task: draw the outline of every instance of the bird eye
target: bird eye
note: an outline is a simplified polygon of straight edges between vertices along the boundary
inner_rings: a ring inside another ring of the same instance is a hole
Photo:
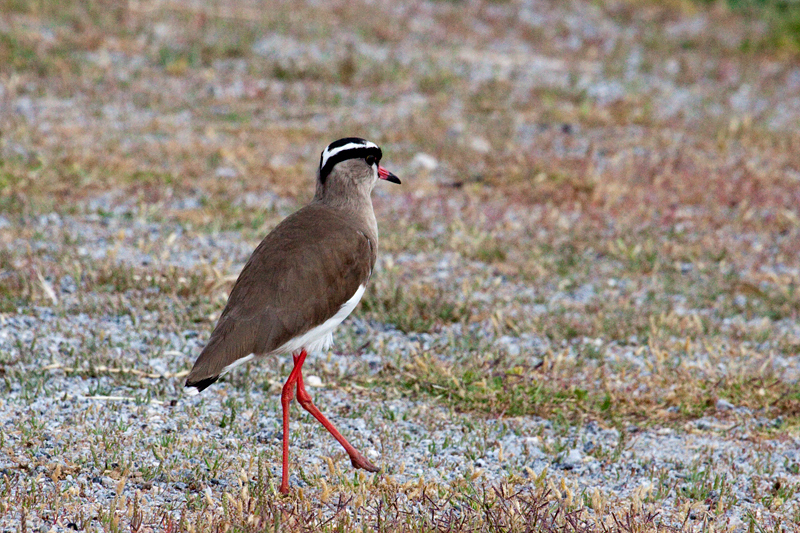
[[[376,159],[375,156],[371,155],[370,155],[365,158],[367,164],[371,166],[376,163]]]

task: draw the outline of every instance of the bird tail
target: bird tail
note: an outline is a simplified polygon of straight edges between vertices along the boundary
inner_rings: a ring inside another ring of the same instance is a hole
[[[192,395],[198,394],[215,382],[219,379],[220,375],[197,379],[196,378],[192,378],[190,374],[186,381],[184,386],[190,390],[187,390],[187,394]]]
[[[198,357],[186,379],[185,387],[194,389],[186,392],[191,395],[197,394],[218,380],[220,376],[240,365],[252,359],[255,348],[255,343],[249,328],[237,328],[235,321],[222,321],[218,323],[207,344]]]

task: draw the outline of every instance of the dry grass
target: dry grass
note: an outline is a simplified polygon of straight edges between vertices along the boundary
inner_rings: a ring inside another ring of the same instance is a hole
[[[83,241],[65,228],[31,229],[40,214],[127,220],[182,230],[176,245],[188,249],[196,236],[229,235],[254,243],[292,208],[308,199],[317,152],[334,137],[355,132],[382,144],[391,164],[409,173],[395,199],[376,197],[384,258],[360,310],[361,316],[408,333],[438,333],[462,327],[445,349],[433,346],[404,361],[376,348],[389,364],[378,374],[357,381],[375,401],[398,396],[437,402],[478,417],[541,416],[568,427],[594,420],[610,427],[687,427],[699,418],[712,416],[732,425],[757,416],[780,421],[757,431],[762,438],[794,438],[800,418],[796,377],[782,372],[774,361],[797,356],[800,344],[794,325],[800,314],[800,133],[770,127],[768,112],[736,111],[729,102],[745,82],[773,108],[786,102],[786,80],[797,45],[791,19],[686,1],[661,4],[630,2],[594,6],[602,16],[636,29],[637,37],[606,49],[598,36],[574,48],[558,47],[561,26],[531,28],[503,3],[419,3],[384,23],[362,6],[281,4],[272,10],[241,3],[193,8],[180,4],[5,1],[0,2],[0,74],[6,102],[26,97],[38,107],[0,115],[0,212],[12,225],[0,230],[0,313],[24,314],[44,305],[64,314],[158,315],[162,333],[210,329],[241,258],[227,257],[190,267],[173,265],[161,239],[119,235],[117,248],[156,257],[151,265],[81,256]],[[312,493],[278,500],[259,460],[245,466],[238,492],[205,496],[203,473],[181,508],[142,512],[138,498],[119,496],[110,512],[90,517],[75,509],[66,519],[82,530],[97,520],[101,529],[218,531],[266,529],[341,531],[362,527],[379,531],[666,531],[651,502],[633,501],[628,510],[539,481],[482,487],[469,479],[453,485],[409,486],[330,471],[336,485],[315,484]],[[639,47],[643,72],[663,77],[670,60],[679,66],[670,83],[702,95],[703,104],[691,112],[660,114],[667,96],[650,87],[605,104],[575,83],[586,71],[624,77],[627,58]],[[526,85],[510,75],[474,82],[465,73],[509,34],[557,62],[567,86]],[[0,507],[4,513],[49,516],[78,495],[59,491],[62,473],[20,467],[2,473]],[[104,378],[97,394],[140,385],[137,374],[106,371],[124,368],[100,332],[85,332],[74,355],[76,374]],[[252,46],[270,34],[291,38],[288,47],[317,43],[325,53],[289,59],[254,53]],[[30,396],[47,389],[47,375],[20,370],[3,354],[0,369],[6,381],[26,381]],[[497,345],[497,338],[526,333],[544,339],[541,352],[512,354]],[[425,51],[411,61],[392,53],[384,60],[342,40],[342,34],[373,47],[404,46]],[[707,32],[672,38],[663,27],[698,14],[709,16]],[[720,484],[699,475],[685,499],[699,502]],[[172,383],[147,382],[141,402],[172,395]],[[67,277],[75,281],[77,298],[66,302],[50,293]],[[441,165],[432,172],[410,165],[418,151],[432,155]],[[778,514],[751,522],[751,530],[779,528]],[[354,377],[331,373],[322,378],[342,388]],[[689,514],[675,505],[669,523],[687,523]],[[721,412],[720,398],[749,411]],[[430,20],[432,30],[414,30],[419,19]],[[451,35],[462,36],[471,46],[455,47]],[[769,496],[788,501],[794,488]],[[35,353],[35,344],[20,348],[22,355]],[[121,485],[131,473],[116,472]]]
[[[346,491],[336,492],[327,489],[321,494],[322,505],[300,493],[290,499],[278,497],[273,480],[266,477],[264,465],[259,461],[256,474],[250,479],[241,479],[239,491],[197,497],[177,521],[168,513],[152,516],[142,512],[139,501],[141,493],[132,499],[122,496],[122,488],[129,480],[121,476],[119,494],[100,521],[107,530],[122,530],[122,515],[132,531],[156,530],[169,531],[315,531],[351,531],[361,528],[379,532],[415,531],[518,532],[586,532],[595,531],[626,533],[646,531],[669,532],[678,529],[661,525],[655,513],[644,511],[642,501],[630,509],[610,514],[607,520],[599,523],[591,517],[593,510],[578,504],[579,495],[553,488],[518,489],[508,484],[491,487],[477,485],[469,480],[464,480],[447,492],[424,483],[401,485],[385,480],[373,486],[363,478]],[[49,505],[58,507],[58,496],[54,494],[65,471],[58,469],[51,473],[47,488],[26,494],[18,492],[9,496],[22,502],[23,515]],[[80,514],[64,518],[80,530],[88,525],[87,517]],[[603,505],[596,497],[593,505]]]

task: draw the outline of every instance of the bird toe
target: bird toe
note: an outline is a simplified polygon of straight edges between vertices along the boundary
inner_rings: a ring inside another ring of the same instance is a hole
[[[359,455],[355,457],[351,457],[351,462],[354,467],[366,470],[373,473],[377,472],[381,469],[362,456]]]

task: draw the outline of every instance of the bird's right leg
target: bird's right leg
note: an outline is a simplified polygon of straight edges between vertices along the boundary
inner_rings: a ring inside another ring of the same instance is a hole
[[[344,448],[351,460],[352,465],[357,468],[361,468],[370,472],[378,472],[379,468],[372,463],[367,459],[347,441],[344,437],[333,425],[319,410],[313,403],[311,397],[306,390],[302,378],[302,368],[299,368],[297,376],[297,398],[302,407],[318,420]],[[305,354],[305,350],[301,353]]]
[[[303,363],[307,354],[304,349],[300,354],[296,355],[293,354],[294,366],[282,390],[281,400],[283,419],[283,446],[282,469],[282,480],[279,491],[286,495],[289,491],[288,476],[289,466],[288,462],[289,456],[289,413],[290,403],[294,396],[295,385],[298,381]]]

